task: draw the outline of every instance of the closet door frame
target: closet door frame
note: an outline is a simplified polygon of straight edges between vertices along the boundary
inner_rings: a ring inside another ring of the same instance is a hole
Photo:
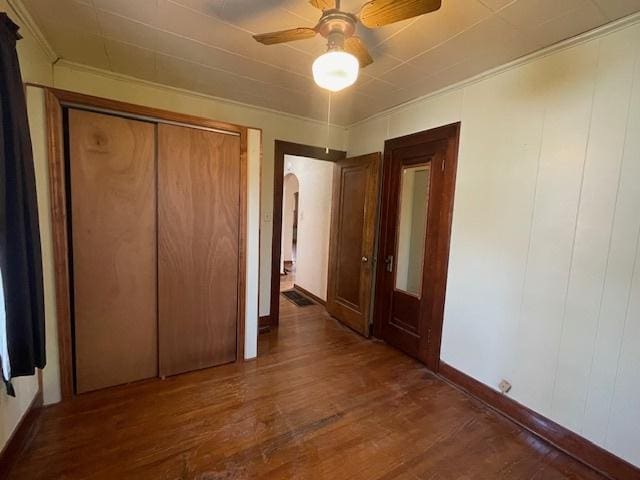
[[[51,206],[54,267],[61,391],[62,402],[75,397],[74,385],[73,342],[71,304],[70,251],[67,196],[67,183],[65,165],[65,135],[63,114],[65,108],[76,108],[146,120],[214,130],[236,134],[240,136],[240,195],[238,289],[236,362],[244,362],[246,279],[247,195],[247,127],[184,114],[51,88],[44,86],[47,126],[49,176]]]

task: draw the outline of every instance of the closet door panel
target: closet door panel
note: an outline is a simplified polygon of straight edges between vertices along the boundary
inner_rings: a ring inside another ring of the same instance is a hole
[[[165,376],[231,362],[236,359],[236,331],[237,327],[240,196],[240,137],[209,131],[170,125],[158,125],[158,239],[159,347],[160,375]]]
[[[155,125],[110,115],[71,109],[69,113],[69,167],[71,202],[73,294],[75,337],[76,389],[80,393],[157,376],[156,216],[155,143]]]

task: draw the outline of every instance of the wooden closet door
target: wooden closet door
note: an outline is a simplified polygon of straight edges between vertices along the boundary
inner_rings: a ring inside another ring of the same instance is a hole
[[[169,125],[158,125],[158,208],[159,342],[160,375],[165,376],[235,361],[238,302],[238,287],[240,199],[240,137],[205,130]]]
[[[155,124],[109,115],[70,109],[69,114],[69,134],[74,318],[75,329],[76,389],[79,393],[157,376],[156,223],[155,138]]]

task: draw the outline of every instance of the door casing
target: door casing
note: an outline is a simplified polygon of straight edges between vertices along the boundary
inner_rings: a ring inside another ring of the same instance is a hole
[[[395,245],[396,233],[391,227],[390,216],[396,213],[389,211],[393,192],[393,179],[394,150],[447,141],[446,156],[444,162],[445,168],[439,219],[439,232],[437,244],[437,262],[433,285],[432,307],[428,328],[428,338],[426,347],[418,356],[430,370],[437,372],[439,368],[443,321],[450,247],[450,243],[459,142],[461,124],[460,122],[385,141],[383,171],[380,226],[377,258],[376,295],[374,310],[374,337],[383,338],[383,322],[390,308],[390,300],[383,290],[387,273],[384,259],[391,244]]]
[[[273,215],[272,214],[273,226],[271,260],[270,307],[270,315],[260,317],[259,326],[261,330],[279,326],[280,278],[280,269],[282,238],[283,183],[284,175],[284,161],[285,155],[293,155],[334,162],[346,157],[346,152],[331,149],[327,152],[325,148],[283,141],[275,139],[274,152]]]
[[[190,115],[62,90],[36,84],[26,84],[44,89],[47,130],[49,181],[51,202],[52,234],[59,355],[60,368],[61,400],[68,401],[75,397],[74,384],[72,314],[70,302],[71,281],[69,267],[68,208],[66,194],[66,187],[69,180],[65,172],[65,131],[63,117],[63,109],[72,107],[136,118],[143,118],[235,133],[239,135],[241,140],[240,165],[241,169],[240,222],[239,242],[240,248],[238,271],[238,297],[243,300],[238,302],[237,343],[237,362],[244,361],[246,267],[247,155],[247,127]]]

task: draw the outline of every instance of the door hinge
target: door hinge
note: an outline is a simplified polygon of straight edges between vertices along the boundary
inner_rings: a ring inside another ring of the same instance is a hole
[[[389,272],[393,272],[393,264],[394,256],[392,255],[390,255],[385,258],[386,271]]]

